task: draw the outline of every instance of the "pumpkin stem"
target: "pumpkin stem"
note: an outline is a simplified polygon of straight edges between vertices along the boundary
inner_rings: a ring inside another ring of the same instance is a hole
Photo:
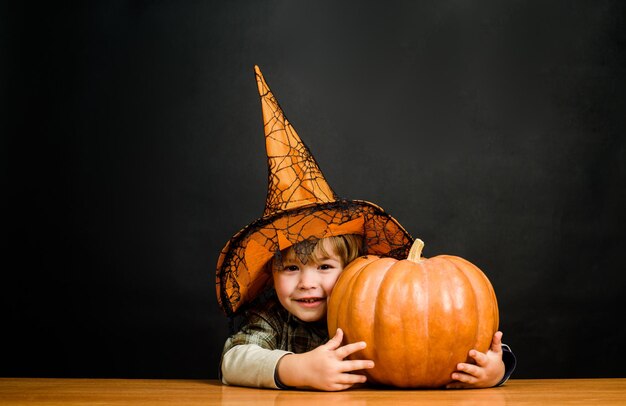
[[[423,248],[425,244],[424,243],[421,239],[416,239],[413,244],[408,255],[407,259],[413,262],[417,263],[421,261],[421,256]]]

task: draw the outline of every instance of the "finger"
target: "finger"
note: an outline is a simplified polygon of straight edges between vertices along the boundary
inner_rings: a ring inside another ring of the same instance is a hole
[[[450,376],[453,380],[467,384],[473,384],[477,382],[479,380],[475,377],[464,373],[459,372],[455,372]]]
[[[484,371],[484,369],[478,366],[466,363],[461,363],[457,365],[457,370],[460,372],[471,375],[475,377],[480,378],[480,377]]]
[[[491,346],[491,351],[496,352],[501,352],[502,350],[502,338],[503,334],[501,331],[497,331],[494,335]]]
[[[356,352],[365,348],[366,348],[366,343],[362,341],[354,343],[350,344],[349,344],[339,348],[336,351],[337,356],[341,359],[343,359],[352,354]]]
[[[374,368],[375,365],[373,361],[369,360],[352,360],[348,361],[343,361],[341,365],[341,372],[347,372],[361,370]]]
[[[366,376],[354,374],[345,373],[339,375],[333,379],[333,382],[326,385],[321,388],[328,391],[339,391],[351,388],[355,384],[365,383],[367,380]]]
[[[352,385],[348,384],[335,384],[323,389],[327,391],[341,391],[346,390],[352,387]]]
[[[482,367],[485,367],[488,362],[488,358],[486,354],[483,353],[476,350],[470,350],[469,355],[471,357],[476,361],[476,364]]]
[[[339,328],[338,328],[335,335],[325,344],[330,350],[335,350],[340,347],[343,339],[343,331]]]
[[[345,385],[349,385],[351,386],[358,383],[364,383],[367,381],[367,377],[364,375],[347,373],[343,373],[338,377],[337,382],[337,383]]]
[[[352,388],[355,385],[361,384],[366,382],[365,377],[360,377],[362,378],[358,381],[356,382],[352,382],[344,383],[340,377],[340,381],[329,385],[328,387],[324,388],[324,390],[331,391],[340,391]],[[350,374],[345,374],[348,375]]]

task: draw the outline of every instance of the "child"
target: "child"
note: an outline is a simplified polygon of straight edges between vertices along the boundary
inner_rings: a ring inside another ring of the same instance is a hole
[[[226,341],[222,363],[222,381],[226,384],[271,388],[304,387],[325,390],[342,390],[366,381],[366,377],[351,372],[374,367],[373,360],[345,360],[347,356],[364,348],[367,343],[361,342],[341,346],[343,335],[341,329],[329,342],[326,332],[326,300],[343,268],[360,254],[361,238],[355,234],[320,239],[309,256],[303,261],[298,258],[293,247],[283,252],[282,261],[271,261],[270,268],[273,276],[275,295],[262,308],[250,311],[246,324]],[[494,337],[491,350],[486,354],[473,350],[469,353],[479,365],[459,364],[459,370],[451,377],[459,382],[449,384],[449,388],[491,387],[504,381],[505,367],[502,361],[501,336],[499,331]]]
[[[276,388],[303,387],[325,390],[341,390],[366,381],[366,377],[352,372],[375,367],[371,360],[346,360],[347,356],[364,348],[367,343],[361,342],[341,346],[343,333],[339,328],[333,338],[329,340],[326,323],[326,301],[344,267],[362,253],[406,259],[413,239],[398,222],[373,203],[359,200],[352,201],[338,198],[327,183],[314,159],[284,115],[259,70],[255,66],[258,88],[262,103],[269,172],[269,184],[265,210],[263,216],[240,231],[226,245],[218,258],[216,284],[218,303],[231,319],[245,312],[247,319],[239,331],[228,339],[225,345],[220,369],[223,383],[247,386]],[[477,364],[459,364],[449,388],[488,387],[503,383],[513,370],[515,361],[509,348],[501,345],[501,332],[494,335],[491,349],[485,354],[472,350],[469,354]],[[271,292],[271,296],[262,302],[263,292]],[[508,355],[503,359],[503,347]]]
[[[362,238],[355,234],[320,239],[308,256],[302,260],[296,254],[296,246],[282,252],[282,259],[271,261],[268,269],[272,272],[275,295],[261,308],[250,311],[246,324],[226,341],[222,363],[222,382],[246,386],[277,387],[292,386],[331,390],[345,389],[356,383],[365,382],[365,376],[347,373],[374,366],[373,361],[347,361],[342,358],[365,347],[363,342],[340,347],[342,336],[341,329],[329,343],[325,324],[327,300],[344,266],[360,255]]]

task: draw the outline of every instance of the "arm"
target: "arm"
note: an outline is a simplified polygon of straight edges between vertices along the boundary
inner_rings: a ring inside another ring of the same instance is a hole
[[[365,342],[359,342],[342,346],[343,333],[341,329],[337,329],[336,335],[325,344],[318,347],[311,351],[300,354],[287,354],[278,362],[277,375],[280,383],[288,386],[312,388],[329,391],[335,391],[347,389],[357,383],[362,383],[366,381],[366,376],[349,373],[357,370],[373,368],[375,363],[370,360],[344,360],[349,355],[366,347]]]
[[[278,349],[277,337],[280,327],[272,313],[264,311],[255,311],[250,314],[248,319],[238,332],[227,339],[225,343],[219,370],[220,378],[223,384],[255,387],[279,388],[273,376],[277,364],[280,358],[289,352]]]
[[[501,344],[502,332],[497,331],[494,335],[490,349],[485,354],[474,349],[469,351],[469,356],[475,360],[475,364],[465,363],[459,363],[455,372],[451,376],[455,381],[445,386],[448,388],[484,388],[502,385],[509,377],[515,368],[516,360],[509,347]]]
[[[281,358],[290,352],[279,350],[272,350],[266,349],[254,344],[244,344],[234,346],[224,354],[221,365],[222,383],[230,385],[265,388],[272,388],[276,389],[280,387],[275,380],[275,372],[277,364]]]

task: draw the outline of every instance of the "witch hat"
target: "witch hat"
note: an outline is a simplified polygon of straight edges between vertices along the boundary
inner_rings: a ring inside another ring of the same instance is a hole
[[[314,158],[284,114],[276,99],[264,79],[259,68],[255,65],[255,73],[262,107],[268,166],[268,191],[263,216],[236,233],[221,251],[217,264],[216,287],[218,302],[228,317],[239,313],[272,281],[272,276],[265,266],[271,258],[293,245],[304,241],[347,234],[358,234],[364,237],[365,253],[398,258],[406,258],[413,239],[399,223],[378,206],[367,201],[342,199],[337,197],[327,182]]]

